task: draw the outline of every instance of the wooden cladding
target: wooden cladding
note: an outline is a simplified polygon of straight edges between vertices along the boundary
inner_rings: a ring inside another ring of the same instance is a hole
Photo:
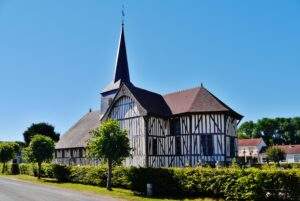
[[[131,153],[132,157],[125,160],[125,165],[131,166],[129,165],[136,166],[145,166],[145,146],[146,148],[145,141],[145,123],[144,118],[140,116],[137,106],[131,98],[127,96],[123,96],[116,101],[109,115],[110,118],[118,120],[121,128],[126,130],[127,132],[130,143],[130,146],[132,149]]]
[[[153,117],[149,118],[148,139],[148,150],[149,148],[148,156],[149,166],[160,167],[195,165],[203,163],[214,163],[217,161],[227,161],[226,157],[233,157],[236,150],[236,146],[234,142],[236,135],[236,120],[233,118],[224,114],[195,114],[191,115],[183,116],[168,120],[164,120]],[[153,143],[158,145],[156,147]]]

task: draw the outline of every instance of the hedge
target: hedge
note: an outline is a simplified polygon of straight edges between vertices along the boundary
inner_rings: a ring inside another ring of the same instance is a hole
[[[154,195],[168,197],[186,197],[190,196],[195,197],[219,197],[228,200],[254,201],[267,200],[273,201],[280,200],[297,200],[297,197],[300,192],[300,169],[294,169],[284,170],[272,167],[265,167],[261,169],[253,168],[244,169],[236,168],[205,168],[201,167],[195,168],[136,168],[114,167],[112,182],[114,187],[127,188],[142,194],[146,192],[146,187],[147,183],[152,183],[153,187]],[[106,167],[101,165],[97,166],[64,166],[53,164],[42,164],[42,176],[45,177],[55,178],[59,181],[65,181],[100,186],[104,187],[106,184]],[[36,175],[37,169],[36,165],[30,164],[20,164],[19,169],[21,174]]]

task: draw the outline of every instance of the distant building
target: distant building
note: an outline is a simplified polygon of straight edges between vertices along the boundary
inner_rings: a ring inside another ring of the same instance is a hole
[[[122,128],[128,130],[128,136],[132,150],[132,157],[126,158],[125,165],[130,166],[159,167],[166,167],[175,166],[180,167],[187,166],[194,166],[200,163],[213,164],[217,162],[224,163],[229,163],[237,155],[237,136],[236,132],[238,124],[243,117],[233,110],[205,88],[203,86],[162,95],[138,87],[133,84],[130,79],[125,42],[124,28],[122,24],[121,33],[114,78],[111,83],[104,88],[101,93],[101,106],[100,111],[89,112],[64,134],[56,145],[55,159],[57,163],[70,164],[83,164],[92,162],[85,157],[85,149],[87,142],[91,137],[90,131],[98,126],[101,122],[110,118],[118,120]]]
[[[253,139],[239,139],[238,142],[238,156],[241,160],[245,162],[249,162],[249,160],[252,160],[252,162],[262,163],[264,162],[264,158],[262,154],[262,150],[263,152],[267,146],[263,140],[262,138],[255,138]]]
[[[285,162],[289,163],[293,163],[300,162],[300,144],[296,144],[298,145],[283,145],[275,146],[281,148],[285,153]]]

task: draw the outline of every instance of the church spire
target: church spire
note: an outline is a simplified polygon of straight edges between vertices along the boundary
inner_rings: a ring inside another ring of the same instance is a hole
[[[125,41],[124,28],[124,22],[122,22],[122,26],[120,38],[118,52],[116,64],[115,73],[114,82],[121,80],[121,82],[131,83],[130,82],[130,80],[129,71],[127,57]]]

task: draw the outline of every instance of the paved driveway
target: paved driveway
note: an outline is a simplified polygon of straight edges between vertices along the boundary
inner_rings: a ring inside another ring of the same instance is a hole
[[[117,199],[110,198],[105,196],[90,195],[75,191],[61,189],[44,185],[31,184],[31,183],[13,180],[8,179],[4,178],[0,178],[0,201],[117,201]]]

